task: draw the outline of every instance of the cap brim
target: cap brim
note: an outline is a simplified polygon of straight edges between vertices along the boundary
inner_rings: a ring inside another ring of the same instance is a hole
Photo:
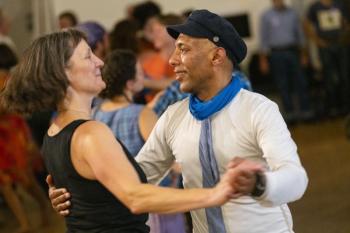
[[[187,23],[175,25],[171,25],[166,27],[168,33],[172,38],[177,39],[178,37],[181,33],[192,37],[203,38],[207,38],[207,34],[208,34],[205,30],[201,30],[201,27],[197,27],[199,26],[194,22],[190,21],[185,22]]]

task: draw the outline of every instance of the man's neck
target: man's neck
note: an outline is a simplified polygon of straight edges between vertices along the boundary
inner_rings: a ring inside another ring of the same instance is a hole
[[[213,98],[222,90],[229,84],[232,78],[232,73],[228,74],[222,74],[211,78],[212,82],[210,83],[209,84],[207,89],[202,91],[199,93],[197,95],[198,98],[203,101],[207,101]]]

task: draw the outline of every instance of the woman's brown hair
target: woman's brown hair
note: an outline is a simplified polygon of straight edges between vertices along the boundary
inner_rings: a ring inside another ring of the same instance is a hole
[[[15,67],[5,88],[0,95],[1,105],[9,111],[24,114],[29,114],[38,111],[50,110],[55,109],[58,103],[63,100],[69,83],[65,71],[69,60],[72,55],[74,50],[81,40],[86,40],[85,35],[79,30],[69,29],[64,31],[53,33],[36,39],[24,53],[18,65]]]

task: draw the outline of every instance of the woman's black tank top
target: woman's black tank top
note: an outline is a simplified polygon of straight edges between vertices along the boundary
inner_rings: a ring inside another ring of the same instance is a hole
[[[135,215],[114,196],[100,183],[94,180],[89,180],[80,176],[73,166],[71,159],[70,151],[72,135],[77,127],[87,121],[85,120],[77,120],[72,122],[63,129],[56,135],[51,137],[46,134],[42,149],[46,166],[48,171],[52,175],[56,188],[67,188],[71,195],[71,201],[70,214],[66,217],[67,233],[74,233],[142,233],[149,232],[149,228],[145,223],[148,218],[148,214]],[[141,182],[146,183],[147,181],[145,175],[134,159],[122,145],[128,159],[138,173]]]

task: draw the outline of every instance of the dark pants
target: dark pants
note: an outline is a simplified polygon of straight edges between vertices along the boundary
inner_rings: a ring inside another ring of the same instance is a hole
[[[339,45],[335,44],[325,48],[319,48],[319,53],[322,66],[324,84],[324,88],[326,92],[326,107],[329,109],[336,109],[343,110],[350,107],[349,103],[350,99],[349,91],[349,77],[347,65],[348,63],[348,52],[346,47]]]
[[[271,70],[273,76],[282,98],[283,107],[287,118],[292,116],[296,117],[297,113],[297,110],[294,105],[293,100],[293,92],[295,92],[298,99],[299,107],[300,112],[306,114],[311,112],[310,103],[307,87],[307,82],[303,73],[300,62],[300,57],[298,51],[290,49],[292,50],[272,50],[270,58]]]

